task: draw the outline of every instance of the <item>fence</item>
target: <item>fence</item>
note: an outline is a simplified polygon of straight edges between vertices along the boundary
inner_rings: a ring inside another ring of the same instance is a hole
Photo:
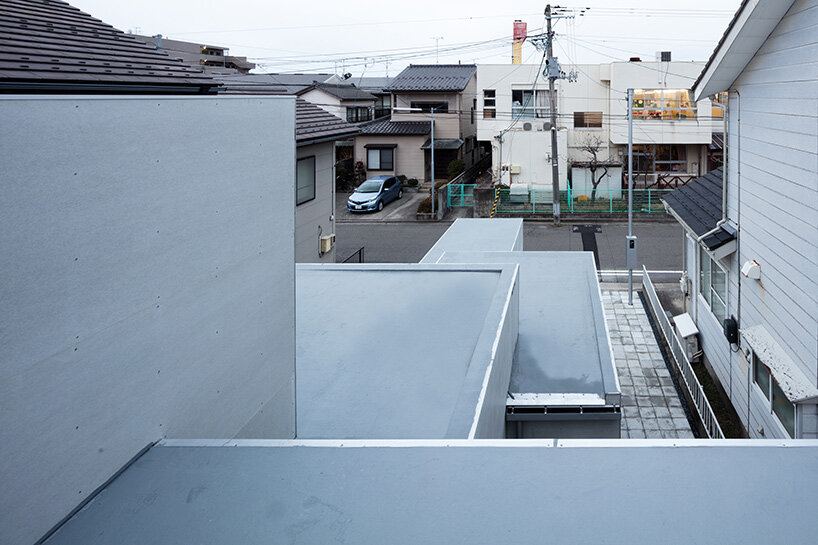
[[[447,190],[447,203],[449,207],[470,207],[474,205],[474,198],[473,194],[476,184],[453,184],[451,183],[446,186]]]
[[[686,352],[681,342],[678,338],[667,316],[659,303],[658,297],[652,282],[646,270],[643,265],[643,274],[642,278],[643,288],[653,315],[665,340],[670,348],[671,356],[677,370],[682,378],[686,388],[709,438],[723,439],[724,435],[701,385],[687,357]]]
[[[576,191],[568,190],[560,192],[560,213],[573,214],[623,214],[628,212],[628,200],[627,191],[620,189],[599,189],[593,193],[589,190]],[[551,190],[541,189],[516,189],[500,188],[498,192],[498,199],[495,215],[522,213],[531,214],[551,214],[553,205]],[[633,212],[638,213],[665,213],[665,208],[660,196],[670,191],[655,189],[633,189]],[[473,197],[466,196],[475,188],[453,186],[449,184],[449,194],[453,202],[465,204],[455,204],[451,206],[468,206],[467,202],[473,203]],[[458,201],[460,195],[464,196]]]

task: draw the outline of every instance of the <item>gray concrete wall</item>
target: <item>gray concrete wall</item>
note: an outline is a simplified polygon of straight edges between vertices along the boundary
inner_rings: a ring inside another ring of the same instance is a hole
[[[0,543],[31,543],[39,538],[147,444],[162,438],[239,437],[290,438],[294,436],[294,279],[293,248],[294,98],[284,97],[7,97],[0,98],[0,154],[4,158],[0,207],[0,446]]]
[[[335,263],[335,247],[328,253],[320,254],[320,236],[333,234],[335,230],[335,194],[334,141],[304,146],[298,146],[297,151],[297,159],[313,156],[316,158],[316,198],[296,206],[295,217],[295,260],[299,263]]]

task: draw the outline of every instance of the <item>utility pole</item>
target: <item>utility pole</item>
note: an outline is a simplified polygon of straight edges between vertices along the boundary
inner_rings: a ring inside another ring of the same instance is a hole
[[[557,102],[555,88],[555,80],[560,77],[558,64],[553,55],[553,41],[551,4],[546,6],[545,13],[547,24],[547,61],[548,69],[551,136],[552,185],[553,201],[553,211],[554,225],[560,225],[560,212],[559,175],[556,114]]]

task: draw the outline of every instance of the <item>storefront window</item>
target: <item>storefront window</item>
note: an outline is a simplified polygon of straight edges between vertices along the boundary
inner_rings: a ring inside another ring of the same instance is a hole
[[[670,89],[648,90],[638,89],[634,91],[633,106],[633,118],[638,119],[669,120],[696,119],[696,105],[691,101],[689,90],[679,89]]]

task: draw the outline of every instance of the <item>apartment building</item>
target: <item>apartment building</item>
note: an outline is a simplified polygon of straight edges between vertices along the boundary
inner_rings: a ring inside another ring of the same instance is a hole
[[[636,187],[663,187],[680,185],[708,170],[708,152],[713,142],[713,134],[723,131],[721,108],[705,98],[698,103],[691,102],[689,89],[703,66],[700,62],[665,61],[671,54],[667,52],[657,61],[645,62],[636,59],[626,62],[571,66],[576,74],[576,81],[557,80],[557,131],[561,189],[567,188],[569,178],[575,191],[585,190],[591,185],[589,164],[593,162],[601,166],[596,173],[597,180],[605,172],[599,188],[618,190],[622,189],[622,172],[626,169],[628,133],[627,114],[627,88],[634,88],[634,170]],[[493,149],[495,178],[506,185],[521,184],[532,187],[551,188],[550,102],[547,79],[542,76],[540,64],[505,65],[479,65],[477,73],[478,141],[489,143]]]

